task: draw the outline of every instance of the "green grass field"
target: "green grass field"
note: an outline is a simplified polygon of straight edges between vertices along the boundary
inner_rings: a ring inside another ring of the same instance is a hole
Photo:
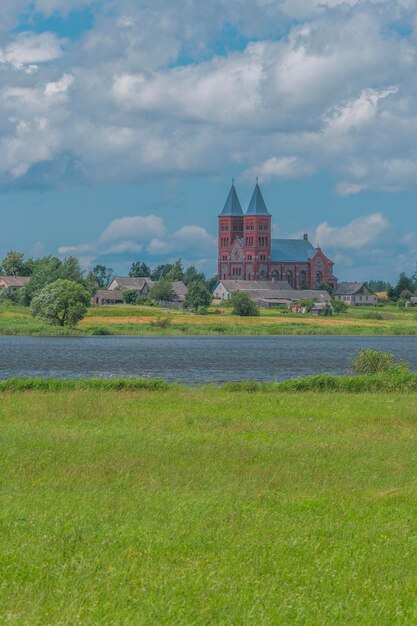
[[[96,624],[253,625],[299,624],[324,625],[384,625],[417,623],[417,557],[417,394],[276,393],[273,389],[252,393],[211,388],[192,389],[169,387],[164,390],[113,391],[84,389],[50,392],[3,392],[0,396],[1,441],[0,467],[0,624],[92,625]]]
[[[198,315],[182,310],[163,310],[157,307],[124,305],[102,307],[91,307],[86,318],[74,330],[64,331],[60,328],[48,325],[32,318],[29,309],[22,307],[0,307],[0,335],[51,335],[72,334],[156,335],[417,335],[417,309],[399,309],[395,306],[358,308],[352,307],[347,313],[330,317],[314,317],[310,315],[299,315],[272,309],[262,310],[260,317],[242,318],[231,315],[230,310],[225,308],[221,314],[216,312],[216,307],[211,307],[207,315]],[[165,326],[160,324],[161,320],[168,320]]]

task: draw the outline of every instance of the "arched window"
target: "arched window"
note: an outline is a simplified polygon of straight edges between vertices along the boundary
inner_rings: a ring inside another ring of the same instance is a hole
[[[316,286],[317,286],[323,283],[323,275],[321,271],[318,271],[316,274]]]
[[[301,271],[299,277],[300,288],[301,287],[305,287],[306,285],[306,273],[305,271]]]
[[[288,271],[286,277],[287,280],[291,287],[293,286],[293,275],[291,271]]]

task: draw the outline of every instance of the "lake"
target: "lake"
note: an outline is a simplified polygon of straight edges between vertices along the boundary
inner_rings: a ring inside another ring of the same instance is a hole
[[[349,373],[349,361],[359,349],[369,348],[391,352],[413,364],[413,368],[417,371],[417,337],[344,337],[327,336],[223,337],[137,337],[0,337],[0,380],[17,376],[28,377],[48,377],[67,378],[98,377],[111,378],[129,376],[163,379],[188,384],[208,382],[219,383],[238,380],[274,381],[326,372],[337,374]]]

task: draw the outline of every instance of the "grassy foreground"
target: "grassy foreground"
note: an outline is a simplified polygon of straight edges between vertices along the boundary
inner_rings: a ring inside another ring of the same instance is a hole
[[[179,335],[322,335],[417,335],[417,309],[399,309],[395,306],[377,307],[351,307],[347,313],[330,317],[314,317],[310,315],[300,315],[273,309],[261,311],[260,317],[242,318],[231,315],[230,309],[224,309],[222,314],[217,313],[218,307],[211,306],[207,315],[199,315],[181,310],[164,310],[157,307],[126,305],[91,307],[88,314],[75,330],[63,330],[59,327],[51,326],[32,318],[28,308],[15,306],[0,307],[0,335],[17,335],[36,336],[69,334],[82,335]]]
[[[0,624],[223,624],[384,625],[416,623],[417,578],[417,444],[417,394],[276,393],[273,388],[253,392],[208,388],[157,387],[152,389],[113,391],[76,388],[52,392],[3,392],[0,398],[1,443],[0,466]]]

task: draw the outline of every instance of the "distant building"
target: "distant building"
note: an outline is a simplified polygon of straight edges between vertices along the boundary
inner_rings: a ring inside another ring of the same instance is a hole
[[[119,291],[113,290],[98,290],[93,297],[93,302],[97,305],[113,305],[123,303],[124,299],[123,298],[123,293]]]
[[[112,291],[116,290],[121,291],[134,291],[138,293],[138,295],[146,297],[155,283],[156,282],[147,277],[142,278],[120,277],[114,277],[107,290]],[[187,287],[183,281],[173,281],[172,286],[175,296],[175,302],[182,303],[186,298],[188,291]]]
[[[135,291],[140,295],[146,297],[148,294],[154,283],[149,277],[138,278],[132,277],[115,277],[109,285],[108,289],[112,291],[114,290],[127,291]]]
[[[294,302],[298,302],[301,300],[313,300],[325,303],[331,303],[331,298],[327,291],[309,290],[298,290],[292,289],[289,283],[285,281],[274,282],[274,281],[219,280],[213,291],[214,298],[218,300],[228,300],[232,294],[238,291],[246,293],[249,298],[265,309],[281,304],[285,304],[289,306]]]
[[[325,283],[335,289],[338,281],[333,272],[333,263],[319,247],[314,247],[310,242],[307,235],[299,239],[272,239],[272,218],[266,206],[257,182],[247,211],[244,215],[234,184],[233,184],[223,209],[219,216],[218,227],[218,280],[286,281],[295,289],[315,289],[321,284]]]
[[[31,277],[26,277],[4,276],[0,276],[0,289],[9,289],[13,291],[21,288],[26,285],[29,281]]]
[[[325,302],[321,301],[319,302],[315,302],[310,311],[313,316],[330,315],[332,315],[334,310],[332,305],[328,302]]]
[[[335,299],[343,302],[349,306],[371,306],[377,303],[378,299],[375,293],[370,290],[366,283],[362,282],[345,282],[339,284],[335,292],[334,297]]]

